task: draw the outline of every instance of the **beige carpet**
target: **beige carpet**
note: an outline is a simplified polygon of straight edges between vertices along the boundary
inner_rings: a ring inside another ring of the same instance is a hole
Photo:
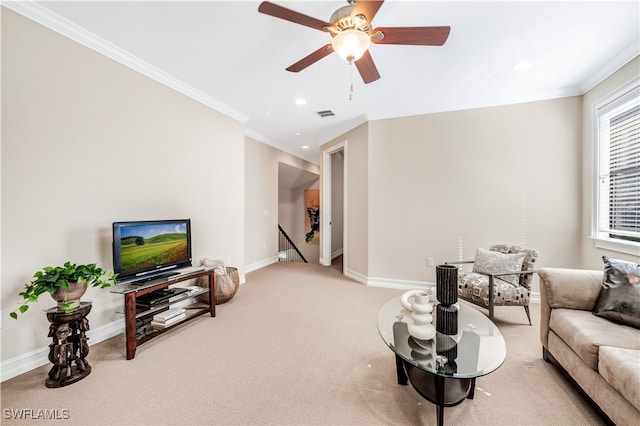
[[[93,346],[88,358],[93,372],[84,380],[63,388],[49,389],[44,386],[48,365],[2,383],[2,424],[126,425],[165,424],[206,425],[210,424],[431,425],[436,423],[436,408],[421,398],[411,387],[396,385],[394,356],[379,337],[376,326],[377,311],[385,301],[403,292],[399,290],[367,287],[345,278],[334,269],[316,264],[278,263],[246,275],[247,281],[232,300],[218,307],[216,318],[201,317],[139,347],[134,360],[125,361],[123,337],[119,336]],[[538,334],[538,308],[535,304],[532,310],[533,328],[527,324],[524,310],[517,308],[496,308],[496,321],[507,342],[507,360],[498,370],[477,380],[475,398],[445,410],[445,423],[450,424],[481,425],[581,425],[602,423],[596,414],[553,367],[542,360]],[[16,409],[59,411],[64,420],[14,420],[7,412]]]

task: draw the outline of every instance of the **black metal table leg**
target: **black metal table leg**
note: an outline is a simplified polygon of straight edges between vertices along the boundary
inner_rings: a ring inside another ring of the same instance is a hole
[[[437,425],[440,426],[444,426],[444,406],[436,405],[437,413]]]
[[[404,368],[404,360],[396,354],[395,357],[396,361],[397,379],[399,385],[408,385],[408,378]]]
[[[444,419],[445,397],[445,391],[446,381],[444,377],[438,376],[434,376],[435,380],[435,387],[436,401],[435,403],[437,411],[437,422],[438,426],[444,426]]]
[[[474,399],[475,387],[476,378],[474,378],[471,380],[470,391],[469,389],[469,394],[467,397],[467,399]]]

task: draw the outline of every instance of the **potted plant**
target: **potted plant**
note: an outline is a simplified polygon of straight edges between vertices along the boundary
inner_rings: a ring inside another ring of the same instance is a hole
[[[48,293],[58,302],[58,307],[70,313],[80,305],[80,298],[89,286],[103,288],[111,286],[117,276],[113,272],[102,268],[95,264],[79,265],[66,262],[63,266],[45,267],[34,274],[31,281],[26,283],[23,291],[18,294],[23,297],[23,303],[17,310],[23,315],[29,308],[28,303],[36,302],[41,294]],[[11,318],[17,319],[19,314],[15,311],[10,313]]]

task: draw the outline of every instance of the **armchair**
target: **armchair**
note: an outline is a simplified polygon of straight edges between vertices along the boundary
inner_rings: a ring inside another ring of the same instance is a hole
[[[522,306],[525,310],[530,326],[531,322],[529,304],[532,276],[536,272],[534,268],[538,255],[538,251],[520,246],[500,244],[492,245],[489,250],[478,249],[474,261],[446,262],[453,265],[473,264],[473,272],[465,272],[459,266],[458,277],[458,296],[462,299],[489,310],[489,319],[494,320],[494,306]]]

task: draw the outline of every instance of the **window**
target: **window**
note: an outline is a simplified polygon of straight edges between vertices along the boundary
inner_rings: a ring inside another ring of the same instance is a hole
[[[597,173],[596,198],[594,229],[594,237],[597,241],[605,243],[604,247],[637,254],[640,247],[640,84],[636,81],[617,92],[612,96],[595,106],[595,127]]]

